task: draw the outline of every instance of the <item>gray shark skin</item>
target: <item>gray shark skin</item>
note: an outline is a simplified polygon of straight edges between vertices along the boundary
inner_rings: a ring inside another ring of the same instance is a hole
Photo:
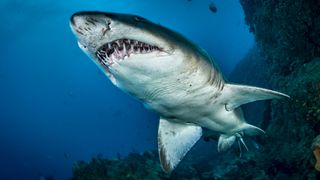
[[[158,144],[160,163],[165,172],[170,173],[179,163],[185,155],[202,136],[204,132],[208,133],[212,132],[221,134],[218,141],[218,151],[224,151],[230,148],[235,141],[246,148],[243,138],[245,136],[254,136],[264,134],[264,131],[247,123],[242,114],[240,105],[258,100],[288,98],[290,96],[274,91],[256,87],[226,83],[217,66],[212,59],[205,51],[188,40],[181,35],[160,25],[135,15],[98,12],[79,12],[72,15],[70,22],[71,29],[77,38],[79,47],[92,59],[109,78],[113,84],[125,92],[141,101],[146,107],[158,113],[160,117],[158,133]]]

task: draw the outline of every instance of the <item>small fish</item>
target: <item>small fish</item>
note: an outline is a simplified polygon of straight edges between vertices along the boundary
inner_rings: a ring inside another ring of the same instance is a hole
[[[70,154],[66,153],[64,153],[64,157],[65,159],[69,159],[71,157]]]
[[[215,4],[211,1],[209,5],[209,10],[214,13],[218,12],[217,11],[217,8]]]

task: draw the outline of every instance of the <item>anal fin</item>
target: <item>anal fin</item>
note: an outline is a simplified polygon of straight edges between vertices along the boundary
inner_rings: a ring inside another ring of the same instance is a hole
[[[170,173],[179,163],[186,154],[202,136],[202,128],[198,126],[191,124],[185,124],[173,122],[167,120],[162,118],[160,118],[159,128],[158,133],[158,145],[160,161],[162,168],[166,173]]]

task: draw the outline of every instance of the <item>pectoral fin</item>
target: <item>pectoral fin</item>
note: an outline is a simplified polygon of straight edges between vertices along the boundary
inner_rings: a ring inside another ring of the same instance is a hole
[[[181,160],[186,154],[201,137],[202,135],[202,128],[198,126],[190,124],[183,124],[169,121],[165,119],[161,118],[160,119],[158,134],[158,145],[160,161],[161,165],[163,169],[166,173],[170,173],[178,164]]]
[[[231,84],[225,84],[223,92],[223,98],[225,98],[226,103],[225,107],[227,111],[231,111],[243,104],[244,104],[260,100],[272,99],[289,98],[290,98],[288,95],[278,92],[262,88],[250,86]]]

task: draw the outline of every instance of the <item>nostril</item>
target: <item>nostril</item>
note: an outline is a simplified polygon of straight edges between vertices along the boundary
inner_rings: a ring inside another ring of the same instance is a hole
[[[108,20],[106,25],[103,29],[102,27],[102,30],[101,30],[104,37],[107,32],[108,31],[112,30],[111,29],[111,21]]]
[[[107,32],[109,30],[106,28],[102,28],[102,34],[104,37]]]

